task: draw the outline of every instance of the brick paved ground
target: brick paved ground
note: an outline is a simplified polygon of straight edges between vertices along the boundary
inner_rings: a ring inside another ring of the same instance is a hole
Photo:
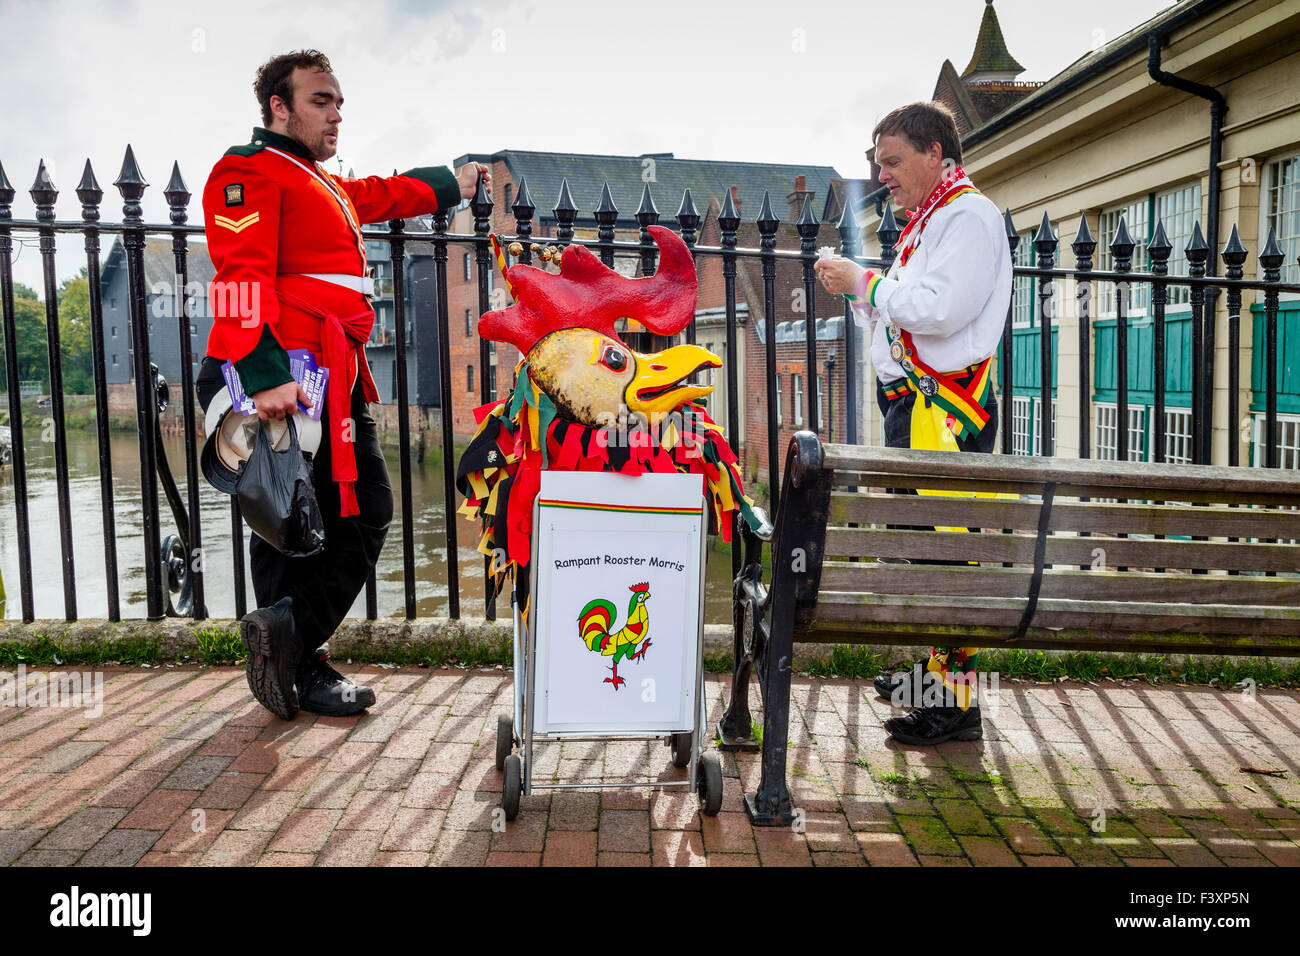
[[[889,744],[880,723],[890,712],[866,682],[801,678],[794,682],[789,785],[805,816],[805,831],[752,829],[741,808],[742,788],[758,784],[757,755],[724,756],[727,790],[722,814],[702,821],[689,794],[627,790],[543,792],[524,799],[520,816],[502,833],[491,829],[501,781],[492,761],[496,714],[509,709],[508,673],[344,667],[379,689],[379,704],[365,717],[276,719],[250,699],[240,668],[107,669],[104,714],[92,720],[81,710],[0,707],[0,864],[31,865],[572,865],[1131,865],[1300,865],[1300,693],[1262,690],[1255,699],[1202,687],[1002,683],[1000,713],[985,720],[986,740],[922,749]],[[662,744],[554,744],[539,753],[539,773],[678,776]],[[707,684],[714,719],[720,710],[725,682],[715,674]],[[1281,777],[1242,772],[1242,767],[1286,771]]]

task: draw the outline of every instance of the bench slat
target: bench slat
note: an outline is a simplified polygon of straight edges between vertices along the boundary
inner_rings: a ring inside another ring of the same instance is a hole
[[[1129,602],[1145,600],[1158,593],[1172,603],[1202,604],[1233,604],[1300,607],[1300,577],[1274,578],[1166,573],[1120,572],[1048,568],[1043,575],[1040,597]],[[823,591],[931,595],[955,597],[1026,597],[1032,572],[1030,568],[900,565],[860,562],[825,561],[820,578]]]
[[[1051,565],[1092,565],[1097,548],[1105,552],[1101,562],[1108,568],[1119,567],[1297,572],[1297,548],[1293,545],[1237,542],[1201,542],[1105,537],[1047,537],[1045,563]],[[923,560],[1007,562],[1030,565],[1034,560],[1035,536],[1018,534],[827,528],[825,555],[829,557],[898,557]]]
[[[1300,476],[1289,470],[1116,461],[965,453],[958,455],[941,452],[880,447],[881,446],[823,445],[823,467],[845,472],[965,477],[1036,484],[1055,481],[1059,486],[1081,484],[1115,491],[1107,496],[1120,498],[1171,497],[1170,491],[1199,491],[1208,488],[1224,489],[1234,494],[1278,495],[1300,504]],[[1165,489],[1162,496],[1135,493],[1153,486]]]
[[[1288,638],[1300,647],[1300,607],[1269,607],[1228,605],[1194,606],[1158,603],[1086,601],[1040,598],[1032,625],[1037,629],[1087,628],[1113,632],[1121,629],[1137,635],[1165,632],[1224,636]],[[864,630],[874,623],[900,623],[942,630],[949,638],[968,645],[971,627],[1016,628],[1026,604],[1024,598],[966,597],[954,602],[935,595],[858,594],[822,591],[810,627],[824,629],[833,624],[856,625]]]
[[[1114,498],[1139,501],[1178,500],[1198,503],[1300,507],[1300,492],[1281,491],[1265,492],[1209,486],[1171,490],[1152,481],[1149,485],[1118,489],[1110,485],[1071,483],[1058,483],[1055,495],[1059,498]],[[1015,481],[928,475],[915,477],[877,472],[834,472],[833,486],[858,489],[921,488],[967,492],[981,491],[1039,495],[1043,490],[1043,481]]]
[[[1053,503],[1049,524],[1054,532],[1079,532],[1300,539],[1300,510],[1214,507],[1188,508],[1179,504],[1106,503],[1061,501],[1058,497]],[[832,492],[829,522],[833,525],[857,524],[940,525],[967,526],[997,529],[1035,530],[1042,504],[1035,500],[1010,500]]]

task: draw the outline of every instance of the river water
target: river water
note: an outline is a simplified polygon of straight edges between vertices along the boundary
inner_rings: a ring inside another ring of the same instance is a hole
[[[62,619],[65,615],[54,450],[42,418],[32,416],[24,424],[35,618]],[[104,535],[97,443],[93,430],[68,431],[69,485],[78,618],[107,617]],[[120,607],[123,618],[144,618],[146,610],[139,447],[133,434],[113,432],[111,449]],[[448,612],[447,563],[442,468],[434,464],[412,465],[413,529],[418,617],[446,616]],[[235,615],[233,556],[229,498],[200,477],[201,527],[205,565],[205,600],[209,617],[228,618]],[[395,500],[395,516],[376,569],[378,615],[399,618],[404,612],[400,475],[397,448],[386,449]],[[12,464],[0,468],[0,567],[6,594],[4,618],[21,618],[21,599]],[[477,524],[457,515],[461,614],[480,617],[484,611],[483,557],[465,544],[478,542]],[[728,623],[731,619],[730,557],[708,550],[705,622]],[[185,501],[184,439],[167,435],[164,445],[168,462]],[[160,487],[160,540],[177,530]],[[365,616],[364,589],[348,615]],[[256,605],[245,560],[248,608]],[[250,531],[243,527],[245,555]]]

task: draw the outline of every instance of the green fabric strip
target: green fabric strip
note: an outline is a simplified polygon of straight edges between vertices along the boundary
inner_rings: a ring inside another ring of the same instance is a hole
[[[437,167],[419,167],[406,171],[402,175],[414,178],[429,185],[434,191],[439,211],[450,209],[458,205],[461,199],[460,185],[454,174],[445,166]]]
[[[288,355],[269,328],[264,325],[258,344],[245,357],[233,362],[246,395],[251,396],[258,392],[293,381]]]

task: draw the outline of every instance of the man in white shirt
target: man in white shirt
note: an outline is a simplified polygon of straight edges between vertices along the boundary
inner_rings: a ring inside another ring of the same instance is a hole
[[[992,362],[1005,326],[1012,287],[1012,266],[1001,214],[962,171],[960,137],[951,114],[939,103],[916,103],[891,111],[873,131],[880,182],[890,190],[892,202],[910,215],[896,248],[896,258],[884,276],[841,256],[820,260],[815,268],[824,287],[851,300],[856,322],[872,330],[871,353],[886,446],[993,452],[998,426],[997,402],[991,383]],[[973,699],[977,648],[935,647],[926,668],[932,682],[942,680],[945,706],[923,707],[885,724],[897,741],[912,744],[936,744],[950,739],[971,740],[982,737],[979,710]],[[920,703],[923,692],[913,675],[881,675],[875,685],[882,696]]]

